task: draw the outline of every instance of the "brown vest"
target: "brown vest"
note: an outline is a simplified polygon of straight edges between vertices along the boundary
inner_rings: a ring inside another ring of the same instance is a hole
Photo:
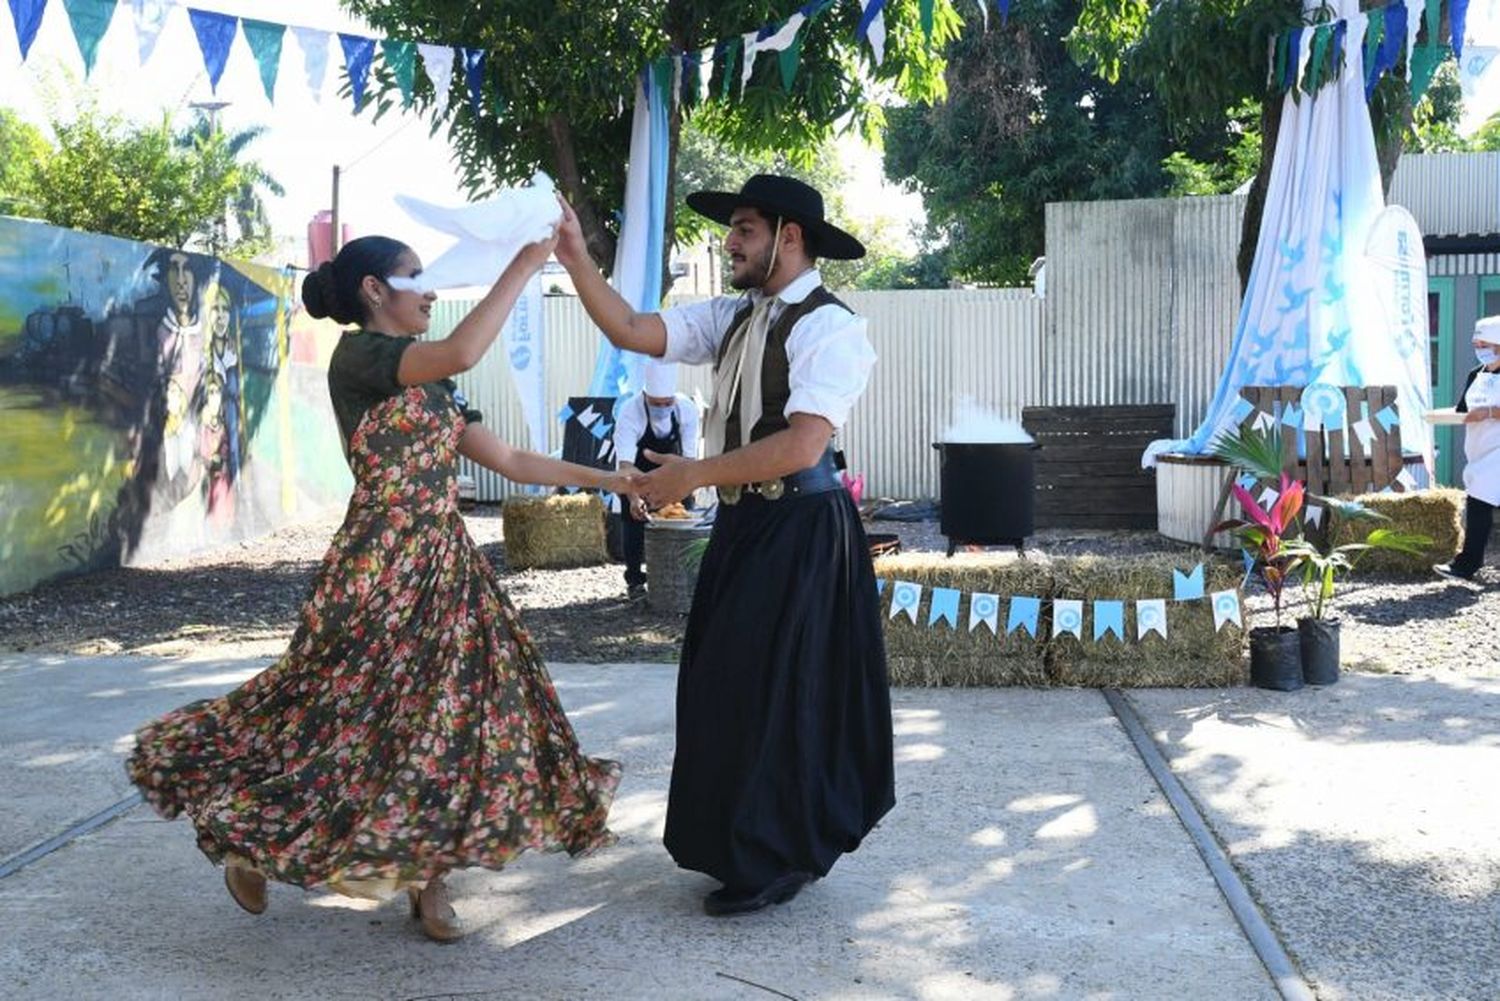
[[[791,395],[789,362],[786,345],[794,326],[801,318],[824,305],[834,304],[851,313],[851,309],[820,285],[813,289],[801,302],[787,305],[768,331],[761,372],[762,414],[749,435],[752,443],[790,426],[784,411]],[[740,426],[738,389],[735,398],[730,403],[726,422],[724,448],[726,452],[744,445]],[[746,303],[738,310],[726,336],[720,344],[714,369],[723,364],[735,331],[748,321],[753,308],[747,299]]]

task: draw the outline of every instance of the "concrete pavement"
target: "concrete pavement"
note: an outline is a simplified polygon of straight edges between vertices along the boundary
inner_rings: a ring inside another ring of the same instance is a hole
[[[588,752],[622,759],[627,773],[611,820],[621,844],[589,860],[528,856],[503,873],[471,871],[452,880],[470,936],[452,947],[425,941],[397,902],[380,905],[273,885],[269,912],[255,918],[235,908],[183,821],[163,822],[142,805],[0,880],[0,995],[22,998],[436,998],[440,997],[662,999],[1276,998],[1277,992],[1183,829],[1098,691],[902,690],[895,692],[899,805],[859,850],[790,904],[742,919],[710,920],[698,908],[711,880],[676,868],[660,845],[672,745],[674,668],[660,665],[554,665],[557,687]],[[1497,997],[1491,972],[1470,963],[1494,949],[1498,850],[1474,807],[1492,797],[1500,687],[1364,677],[1309,693],[1147,691],[1130,695],[1297,960],[1326,997]],[[205,654],[198,659],[0,657],[0,863],[129,795],[120,764],[135,726],[170,707],[231,688],[267,662]],[[1426,829],[1447,832],[1428,844],[1408,838],[1402,823],[1418,793]],[[1451,776],[1439,796],[1423,778],[1438,772]],[[1472,942],[1462,950],[1445,944],[1455,926]],[[1411,784],[1391,783],[1399,761]],[[1351,786],[1353,775],[1386,776]]]

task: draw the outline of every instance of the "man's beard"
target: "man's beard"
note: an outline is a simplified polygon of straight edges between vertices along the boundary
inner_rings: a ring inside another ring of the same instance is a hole
[[[768,280],[771,263],[772,248],[768,248],[746,273],[741,277],[732,277],[730,284],[732,288],[741,291],[762,287]],[[747,264],[750,262],[747,256]]]

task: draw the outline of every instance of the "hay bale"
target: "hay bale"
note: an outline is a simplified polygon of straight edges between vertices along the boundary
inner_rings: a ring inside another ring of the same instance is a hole
[[[1037,686],[1046,684],[1042,638],[1033,638],[1023,630],[1005,635],[1010,595],[1050,596],[1051,576],[1045,564],[998,553],[962,554],[949,559],[933,553],[913,553],[883,557],[875,561],[875,574],[887,581],[880,599],[892,685],[927,686]],[[957,629],[941,622],[928,626],[932,587],[954,588],[962,592]],[[970,597],[975,591],[1000,595],[999,637],[982,624],[968,630]],[[894,580],[923,585],[916,625],[904,615],[892,621],[889,615]]]
[[[1386,551],[1370,551],[1360,558],[1356,573],[1370,571],[1425,578],[1431,576],[1431,564],[1449,561],[1459,550],[1462,540],[1462,514],[1465,504],[1465,493],[1448,487],[1402,493],[1374,493],[1356,496],[1354,500],[1391,519],[1387,522],[1353,522],[1340,520],[1333,528],[1332,545],[1362,541],[1372,528],[1383,527],[1406,533],[1425,535],[1434,541],[1427,552],[1419,555]]]
[[[1052,638],[1048,616],[1047,674],[1053,684],[1086,687],[1221,687],[1246,683],[1247,670],[1243,656],[1244,632],[1230,625],[1215,632],[1212,608],[1207,601],[1173,602],[1173,569],[1182,569],[1197,561],[1168,554],[1131,557],[1079,557],[1053,561],[1053,598],[1081,599],[1084,603],[1083,639],[1068,635]],[[1136,599],[1167,598],[1167,638],[1154,633],[1137,640]],[[1118,639],[1111,633],[1094,640],[1094,600],[1123,600],[1125,639]],[[1205,592],[1238,589],[1243,576],[1242,568],[1219,562],[1205,563]]]
[[[502,508],[502,523],[507,562],[512,569],[557,568],[599,565],[606,562],[604,507],[598,495],[580,494],[507,499]]]

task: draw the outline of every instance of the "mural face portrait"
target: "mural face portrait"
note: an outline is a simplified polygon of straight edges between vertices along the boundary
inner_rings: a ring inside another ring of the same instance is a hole
[[[232,315],[232,305],[228,290],[219,285],[212,285],[208,297],[208,330],[211,346],[216,355],[222,355],[228,344],[228,336]]]
[[[191,324],[196,318],[196,275],[192,268],[187,253],[178,251],[169,255],[166,263],[165,286],[178,322],[182,325]]]

